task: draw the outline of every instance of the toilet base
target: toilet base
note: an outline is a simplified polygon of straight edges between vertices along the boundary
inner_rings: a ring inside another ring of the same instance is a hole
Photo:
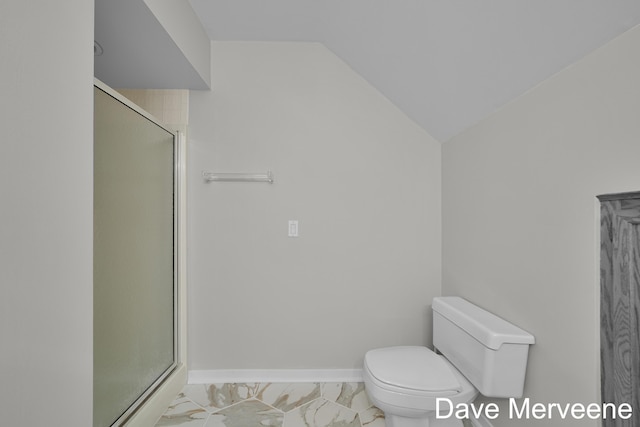
[[[435,419],[435,412],[434,412],[425,417],[417,417],[419,418],[401,416],[390,414],[385,414],[385,419],[386,427],[463,427],[463,422],[455,417],[451,417],[447,419]]]

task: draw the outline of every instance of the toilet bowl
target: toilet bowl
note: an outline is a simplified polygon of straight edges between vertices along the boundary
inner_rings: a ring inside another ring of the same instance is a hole
[[[471,403],[479,393],[489,397],[522,397],[529,346],[535,342],[531,334],[459,297],[438,297],[433,300],[433,342],[440,355],[424,346],[399,346],[374,349],[367,352],[364,358],[363,374],[365,389],[372,403],[384,412],[386,427],[455,427],[463,425],[461,420],[452,415],[451,406]],[[438,398],[447,399],[447,403],[442,405],[442,414],[436,414]]]
[[[454,406],[459,403],[468,403],[474,400],[479,392],[460,372],[443,357],[425,347],[415,346],[399,346],[372,350],[366,353],[364,362],[363,375],[366,389],[372,403],[384,412],[386,421],[388,427],[462,426],[462,421],[455,419],[436,419],[436,398],[448,398]]]

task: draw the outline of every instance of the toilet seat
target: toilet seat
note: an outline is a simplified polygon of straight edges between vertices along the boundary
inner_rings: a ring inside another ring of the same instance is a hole
[[[369,352],[365,355],[365,365],[378,386],[390,390],[414,394],[429,394],[434,393],[440,396],[454,394],[462,391],[462,385],[454,373],[455,369],[442,357],[425,347],[415,346],[399,346],[395,347],[380,348]]]
[[[400,412],[414,416],[418,416],[426,411],[432,411],[436,409],[436,398],[447,398],[454,402],[468,402],[473,400],[477,394],[477,390],[449,361],[425,347],[387,347],[387,348],[372,350],[365,355],[363,374],[368,393],[374,404],[384,411],[393,409],[394,413]],[[420,379],[409,379],[411,369],[418,368]],[[432,382],[432,378],[427,373],[432,371],[436,379]],[[420,364],[432,367],[418,366]],[[405,363],[398,363],[401,359]],[[392,381],[399,380],[397,384]]]

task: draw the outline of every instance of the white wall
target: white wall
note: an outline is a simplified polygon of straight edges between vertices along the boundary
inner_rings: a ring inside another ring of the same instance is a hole
[[[538,402],[598,402],[599,316],[598,205],[594,196],[604,193],[638,190],[640,186],[640,122],[638,118],[640,110],[640,28],[637,27],[537,87],[476,126],[455,137],[443,145],[443,293],[461,295],[533,333],[537,341],[531,351],[525,395]],[[519,422],[500,417],[495,426],[528,425],[559,425],[557,420]],[[600,425],[596,422],[565,420],[562,425]]]
[[[210,86],[211,79],[210,56],[210,41],[199,19],[193,10],[189,2],[181,2],[170,0],[144,0],[145,3],[167,32],[202,79],[207,86]]]
[[[93,52],[93,2],[74,0],[62,2],[26,2],[18,0],[0,2],[0,117],[3,133],[0,158],[0,340],[0,412],[3,426],[43,425],[88,426],[92,424],[92,248]]]
[[[440,145],[329,51],[318,43],[212,43],[213,92],[190,92],[189,195],[189,369],[360,368],[364,351],[374,347],[397,344],[425,344],[430,342],[430,300],[440,292]],[[275,183],[204,183],[200,175],[203,170],[222,172],[264,172],[269,169],[275,174]],[[300,238],[287,238],[287,220],[299,220]]]

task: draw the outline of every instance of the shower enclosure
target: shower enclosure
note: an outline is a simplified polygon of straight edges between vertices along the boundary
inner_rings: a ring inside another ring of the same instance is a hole
[[[96,86],[94,90],[94,367],[94,427],[105,427],[123,424],[176,368],[178,363],[177,292],[177,228],[177,136],[162,127],[145,114],[103,88]]]

